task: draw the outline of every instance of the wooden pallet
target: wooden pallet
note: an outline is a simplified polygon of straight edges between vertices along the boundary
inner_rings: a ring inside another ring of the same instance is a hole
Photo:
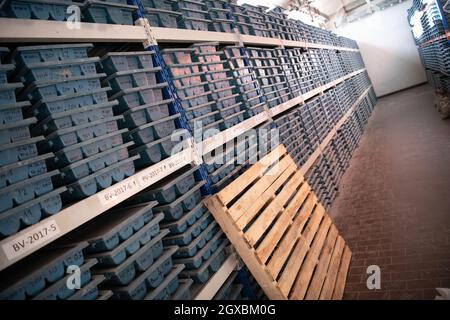
[[[251,272],[270,299],[342,299],[351,256],[351,252],[323,207],[298,169],[293,159],[287,154],[285,147],[281,145],[247,170],[247,171],[217,194],[205,200],[206,205],[222,228]]]

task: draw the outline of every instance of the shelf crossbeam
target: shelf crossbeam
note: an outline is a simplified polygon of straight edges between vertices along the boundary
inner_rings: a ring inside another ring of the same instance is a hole
[[[120,42],[137,43],[143,43],[148,38],[145,30],[142,26],[122,25],[87,23],[80,23],[79,28],[70,28],[67,22],[26,19],[0,18],[0,42],[7,43],[15,43],[36,42],[40,43],[69,42],[112,42],[116,43]]]
[[[7,43],[41,42],[41,43],[62,42],[110,42],[112,43],[123,42],[145,43],[149,36],[145,28],[142,24],[134,26],[132,25],[123,25],[88,23],[80,23],[79,28],[70,27],[67,22],[26,19],[0,18],[0,42]],[[310,43],[299,41],[284,40],[277,38],[262,37],[247,35],[243,35],[232,32],[231,33],[155,27],[151,27],[151,35],[155,41],[162,43],[184,43],[207,42],[219,42],[225,44],[232,44],[241,43],[247,45],[251,45],[295,47],[327,49],[344,51],[359,52],[358,49],[333,46],[315,43]]]

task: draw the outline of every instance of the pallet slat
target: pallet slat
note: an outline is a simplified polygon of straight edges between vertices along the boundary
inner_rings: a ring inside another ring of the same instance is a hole
[[[348,246],[346,246],[342,259],[340,268],[339,270],[337,279],[332,298],[334,300],[341,300],[343,296],[344,292],[347,275],[347,272],[349,268],[352,253],[351,252]]]
[[[205,204],[213,215],[267,296],[271,299],[341,299],[343,295],[351,254],[343,239],[301,173],[284,147],[280,145],[220,192],[206,199]]]

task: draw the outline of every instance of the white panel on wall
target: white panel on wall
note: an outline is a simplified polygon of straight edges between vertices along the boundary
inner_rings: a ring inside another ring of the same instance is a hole
[[[334,31],[339,34],[353,39],[357,41],[359,46],[370,77],[372,81],[377,95],[381,96],[414,86],[421,83],[426,82],[426,76],[415,44],[411,34],[407,19],[407,9],[411,7],[413,1],[406,1],[403,3],[378,12],[368,17],[342,27]]]

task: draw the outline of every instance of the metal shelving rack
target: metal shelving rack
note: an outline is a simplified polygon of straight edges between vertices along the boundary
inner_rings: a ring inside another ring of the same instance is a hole
[[[187,149],[140,172],[92,196],[64,209],[57,214],[23,230],[16,234],[0,241],[0,271],[12,265],[82,225],[181,168],[189,163],[202,164],[202,159],[196,150],[201,148],[201,156],[277,115],[299,105],[346,80],[366,71],[362,69],[322,86],[251,118],[196,145],[191,141]],[[229,44],[315,48],[358,52],[358,49],[329,46],[320,44],[244,35],[236,33],[225,33],[164,28],[152,28],[145,18],[138,19],[135,26],[87,23],[80,23],[79,29],[66,29],[65,22],[0,18],[0,43],[73,43],[77,42],[114,43],[142,43],[145,47],[156,46],[157,42],[166,43],[189,43],[211,41]],[[239,258],[232,252],[219,270],[203,287],[198,289],[195,294],[195,299],[211,299],[228,277],[240,264]],[[301,169],[305,174],[354,109],[366,96],[371,88],[368,88],[346,114],[312,155],[306,164]],[[57,232],[37,242],[22,251],[15,251],[13,245],[53,223],[57,225]]]

